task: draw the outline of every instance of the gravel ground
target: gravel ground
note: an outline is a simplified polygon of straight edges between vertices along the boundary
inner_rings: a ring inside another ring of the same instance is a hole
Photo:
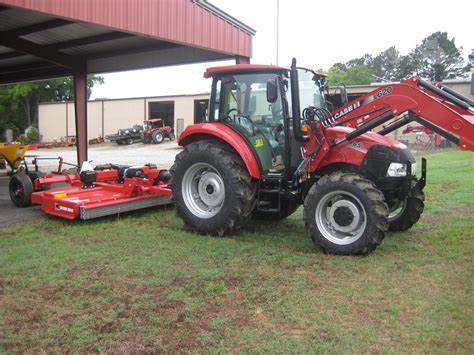
[[[89,160],[92,160],[93,165],[109,163],[128,165],[143,165],[149,163],[155,164],[161,168],[170,168],[174,161],[175,155],[179,153],[180,149],[176,142],[170,142],[166,141],[161,144],[157,145],[139,143],[126,146],[120,146],[112,143],[108,143],[95,146],[93,145],[89,147]],[[66,148],[40,149],[28,152],[31,155],[37,155],[41,157],[55,157],[62,156],[65,162],[76,164],[77,162],[76,151],[74,147]],[[57,162],[53,161],[40,161],[40,169],[44,171],[51,171],[57,167]]]

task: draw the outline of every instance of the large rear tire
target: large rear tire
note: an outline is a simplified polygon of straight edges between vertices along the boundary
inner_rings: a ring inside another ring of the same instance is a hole
[[[372,182],[355,173],[348,173],[337,172],[324,176],[311,187],[304,203],[304,217],[306,228],[315,244],[321,248],[324,252],[342,255],[364,255],[373,251],[383,240],[388,229],[388,208],[383,195]]]
[[[392,231],[405,231],[409,229],[418,222],[424,210],[424,204],[425,196],[423,191],[417,188],[415,188],[416,180],[413,181],[411,194],[403,201],[394,201],[391,205],[389,216],[389,229]]]
[[[247,223],[252,210],[255,204],[255,187],[243,162],[237,154],[223,144],[210,140],[193,142],[186,146],[183,151],[176,156],[175,162],[170,171],[172,176],[171,185],[173,192],[173,200],[178,214],[193,231],[200,234],[222,236],[231,233],[238,228]]]
[[[27,207],[31,205],[31,196],[34,190],[32,181],[25,172],[21,171],[13,175],[10,180],[9,185],[9,192],[10,198],[14,205],[21,208]]]

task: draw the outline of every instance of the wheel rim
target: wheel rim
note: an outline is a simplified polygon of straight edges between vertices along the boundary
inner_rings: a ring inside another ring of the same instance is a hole
[[[11,195],[15,202],[20,202],[23,198],[24,194],[24,190],[23,186],[19,183],[15,181],[13,181],[12,184]]]
[[[352,194],[346,191],[332,191],[321,198],[316,207],[315,218],[318,229],[325,238],[333,243],[340,245],[345,245],[350,244],[358,240],[363,234],[367,224],[367,214],[360,200]]]
[[[401,215],[403,214],[406,208],[407,203],[406,199],[401,201],[399,200],[394,204],[390,207],[389,212],[389,217],[388,215],[389,222],[390,222],[396,219]]]
[[[193,165],[188,169],[184,175],[182,183],[182,193],[184,201],[188,209],[196,216],[202,218],[210,218],[216,215],[222,208],[225,198],[225,189],[223,179],[217,170],[209,164],[200,162]]]

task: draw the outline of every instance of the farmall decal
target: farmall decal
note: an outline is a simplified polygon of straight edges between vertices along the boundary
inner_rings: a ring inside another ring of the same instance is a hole
[[[348,106],[341,111],[338,112],[334,114],[334,118],[337,119],[338,119],[343,116],[361,106],[361,102],[359,101],[355,102],[355,103]]]

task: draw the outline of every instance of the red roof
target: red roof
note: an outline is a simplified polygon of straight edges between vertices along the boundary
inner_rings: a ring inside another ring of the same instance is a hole
[[[290,69],[286,67],[277,66],[273,65],[249,64],[238,64],[236,65],[223,66],[215,67],[211,67],[207,69],[204,75],[206,78],[218,74],[237,72],[264,72],[269,71],[267,72],[284,71],[289,71]],[[327,75],[323,73],[314,71],[306,68],[301,68],[308,70],[312,72],[318,76],[322,76],[326,77]]]
[[[251,57],[252,37],[256,31],[204,0],[0,0],[0,84],[5,83],[70,75],[74,68],[86,68],[88,73],[100,73],[181,64]]]

